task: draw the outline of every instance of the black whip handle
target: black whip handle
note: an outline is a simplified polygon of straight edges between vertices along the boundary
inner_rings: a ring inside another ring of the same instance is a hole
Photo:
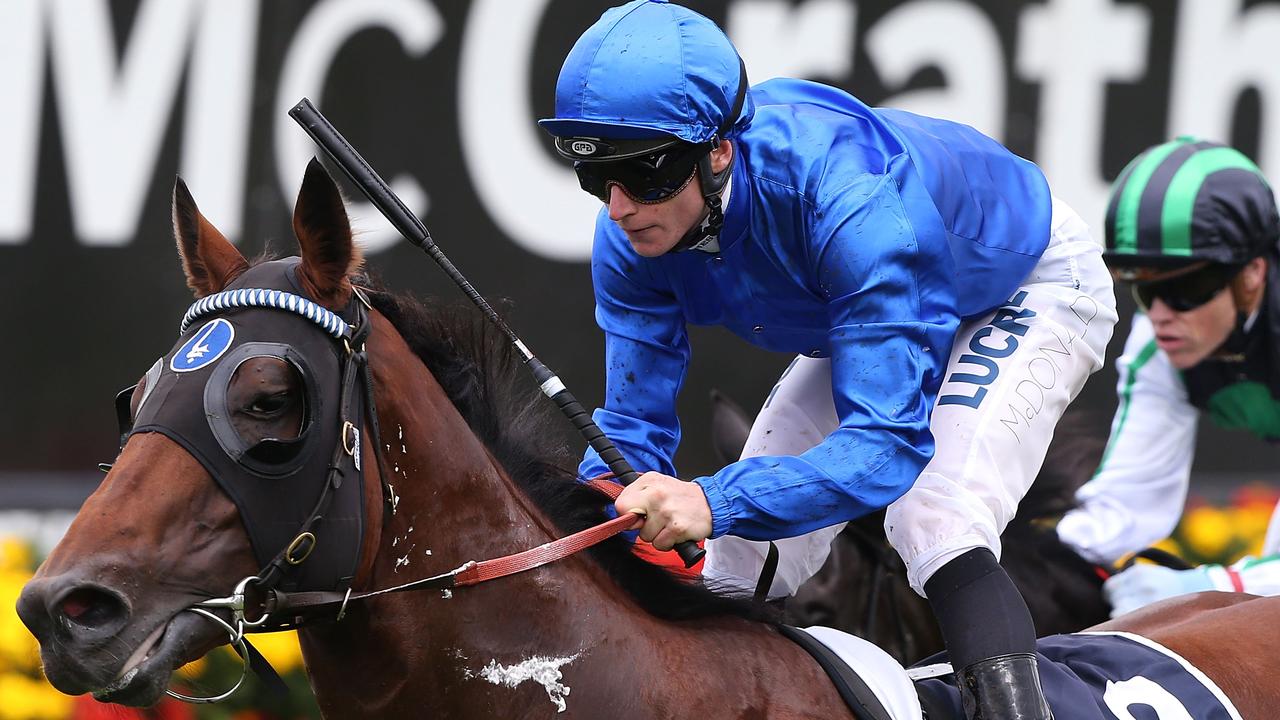
[[[407,240],[424,249],[435,244],[424,224],[409,210],[381,177],[328,120],[315,107],[308,98],[303,98],[288,113],[321,148],[325,150],[352,181]]]
[[[426,227],[414,213],[407,208],[386,182],[359,153],[307,98],[303,98],[288,113],[293,118],[405,238],[428,254],[485,315],[489,320],[503,332],[520,351],[544,390],[565,414],[624,486],[635,480],[638,474],[592,420],[590,415],[550,370],[532,355],[514,332],[435,244]],[[688,567],[694,564],[706,553],[692,541],[684,541],[675,547]],[[545,389],[550,379],[562,388],[557,392],[547,393]]]
[[[520,340],[435,243],[425,225],[399,198],[385,181],[345,138],[307,98],[303,98],[288,113],[330,157],[352,182],[391,223],[401,235],[428,254],[481,311],[515,344]]]
[[[560,388],[548,395],[606,464],[619,482],[624,485],[630,485],[639,475],[611,441],[593,421],[591,415],[559,380],[557,376],[536,357],[530,356],[526,363],[530,368],[536,380],[542,385],[545,394],[549,382]],[[694,542],[686,540],[676,544],[675,549],[687,567],[691,567],[703,558],[705,551]]]

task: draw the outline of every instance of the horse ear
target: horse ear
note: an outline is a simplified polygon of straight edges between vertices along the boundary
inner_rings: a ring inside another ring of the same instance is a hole
[[[248,263],[236,248],[202,215],[183,180],[177,176],[173,189],[172,217],[177,248],[189,286],[197,299],[220,291],[249,267]]]
[[[299,268],[299,277],[307,293],[314,299],[334,310],[342,309],[349,301],[352,290],[349,276],[359,268],[363,260],[358,247],[354,244],[349,221],[341,194],[337,186],[318,160],[313,158],[308,165],[295,207],[293,225],[301,250],[302,262]]]

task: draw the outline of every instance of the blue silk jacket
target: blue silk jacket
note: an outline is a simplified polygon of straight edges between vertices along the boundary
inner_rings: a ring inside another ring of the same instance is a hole
[[[909,488],[934,452],[928,421],[960,319],[980,315],[1003,303],[1035,265],[1048,242],[1051,198],[1040,170],[970,127],[895,110],[871,109],[838,88],[781,78],[751,88],[756,115],[734,142],[736,157],[719,253],[688,251],[650,259],[637,255],[604,208],[598,216],[592,258],[597,323],[606,332],[606,402],[593,418],[637,470],[676,474],[672,460],[681,436],[675,405],[691,354],[685,324],[722,325],[751,343],[770,350],[831,358],[835,406],[842,425],[821,443],[800,456],[748,458],[699,479],[713,515],[713,538],[727,533],[758,541],[793,536],[886,507]],[[579,470],[587,478],[608,470],[590,449]]]

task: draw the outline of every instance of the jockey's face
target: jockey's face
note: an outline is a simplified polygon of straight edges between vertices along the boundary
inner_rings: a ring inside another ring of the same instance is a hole
[[[704,218],[708,210],[702,195],[700,180],[696,175],[692,181],[678,193],[661,202],[648,204],[636,202],[616,184],[609,188],[608,215],[625,233],[634,251],[643,257],[656,257],[667,253],[683,238],[685,234]],[[732,153],[732,144],[728,141],[722,141],[719,147],[711,153],[712,171],[718,173],[728,166]]]
[[[1254,258],[1224,287],[1208,301],[1190,310],[1178,311],[1157,296],[1146,310],[1155,330],[1157,346],[1167,354],[1176,369],[1185,370],[1195,366],[1204,360],[1225,342],[1235,327],[1240,313],[1250,313],[1256,310],[1261,301],[1266,280],[1266,259]]]
[[[1198,364],[1226,341],[1236,323],[1236,308],[1230,292],[1224,290],[1202,305],[1192,310],[1181,312],[1174,311],[1161,299],[1155,299],[1148,311],[1148,316],[1154,327],[1157,345],[1169,358],[1175,368],[1185,370]]]

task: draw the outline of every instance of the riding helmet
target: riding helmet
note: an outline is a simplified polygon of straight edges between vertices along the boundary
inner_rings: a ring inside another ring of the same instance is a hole
[[[579,38],[565,60],[556,84],[555,115],[538,123],[556,138],[588,138],[651,142],[656,147],[675,140],[696,144],[709,143],[738,134],[749,123],[754,111],[746,92],[746,79],[741,60],[729,39],[713,21],[691,10],[660,0],[637,0],[609,10]],[[575,152],[571,144],[556,143],[561,154],[578,161],[621,159]],[[644,153],[644,146],[629,149],[631,155]]]
[[[1196,262],[1204,261],[1237,266],[1263,254],[1275,255],[1280,237],[1280,219],[1272,189],[1257,166],[1239,150],[1217,143],[1185,136],[1145,150],[1127,165],[1112,188],[1105,220],[1106,262],[1121,275],[1139,268],[1170,270]]]

